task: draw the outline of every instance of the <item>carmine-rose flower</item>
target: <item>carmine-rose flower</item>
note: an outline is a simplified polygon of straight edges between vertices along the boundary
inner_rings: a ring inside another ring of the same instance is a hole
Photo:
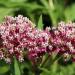
[[[64,22],[60,22],[57,27],[53,27],[50,31],[50,36],[49,34],[50,40],[49,39],[50,45],[49,46],[51,47],[47,47],[50,49],[48,50],[53,52],[54,50],[56,53],[60,53],[64,55],[66,54],[70,56],[72,56],[73,60],[75,57],[74,58],[75,50],[75,23],[70,22],[66,23]],[[51,45],[52,45],[53,46],[51,46]]]
[[[19,16],[14,18],[14,17],[9,16],[5,17],[5,21],[0,25],[0,43],[1,41],[0,47],[1,51],[0,49],[0,58],[3,59],[8,62],[11,62],[11,59],[14,55],[19,61],[23,61],[23,52],[24,48],[28,45],[25,43],[24,42],[27,38],[26,34],[30,32],[31,32],[34,27],[34,24],[26,17],[24,17],[20,15]]]
[[[27,49],[29,59],[33,61],[34,60],[35,62],[36,58],[38,58],[47,52],[47,48],[46,48],[48,45],[49,36],[47,32],[45,30],[41,30],[37,29],[33,23],[26,17],[24,17],[20,15],[18,17],[14,17],[16,18],[10,16],[6,17],[5,16],[5,20],[0,26],[0,41],[2,42],[0,46],[0,58],[5,60],[7,62],[11,62],[11,60],[13,57],[14,55],[19,61],[23,61],[24,59],[24,53]]]

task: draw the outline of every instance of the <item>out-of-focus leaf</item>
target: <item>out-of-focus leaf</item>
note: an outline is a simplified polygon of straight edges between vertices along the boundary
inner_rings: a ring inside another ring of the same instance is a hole
[[[0,68],[0,75],[5,73],[9,71],[9,70],[8,66],[3,66],[1,67]]]
[[[40,29],[43,29],[43,24],[42,19],[42,15],[41,15],[38,22],[38,26],[36,26]]]
[[[57,7],[60,6],[59,8],[62,7],[63,9],[65,2],[64,0],[60,1],[62,0],[54,0],[54,2]]]
[[[10,0],[8,1],[15,2],[25,2],[27,0]]]
[[[74,21],[75,19],[75,4],[73,4],[71,5],[66,8],[64,14],[65,12],[65,15],[66,21],[70,21],[68,20]]]
[[[57,71],[58,67],[57,69],[58,65],[57,62],[54,62],[51,66],[51,71],[52,75],[55,75]]]
[[[40,68],[41,71],[42,69],[42,73],[39,75],[50,75],[50,72],[52,71],[50,71],[45,68]]]
[[[53,26],[54,24],[54,27],[57,23],[57,16],[55,12],[56,11],[54,5],[53,4],[53,0],[47,0],[49,1],[45,0],[41,0],[42,4],[46,7],[45,8],[49,15],[51,19],[52,23]]]
[[[0,75],[3,74],[4,74],[9,71],[9,67],[4,61],[0,61]]]
[[[13,9],[11,8],[0,8],[0,22],[3,20],[4,16],[11,15],[12,15]]]
[[[0,0],[0,2],[25,2],[27,0]]]
[[[27,9],[25,10],[30,10],[41,9],[42,11],[43,7],[42,6],[34,2],[31,3],[19,1],[4,1],[6,2],[0,1],[0,4],[6,6],[4,7],[15,8],[22,8],[20,7]]]
[[[62,20],[64,20],[63,7],[64,9],[64,0],[60,1],[61,0],[41,0],[41,2],[44,6],[46,12],[47,10],[47,14],[50,16],[51,20],[53,26],[57,26],[57,23]]]

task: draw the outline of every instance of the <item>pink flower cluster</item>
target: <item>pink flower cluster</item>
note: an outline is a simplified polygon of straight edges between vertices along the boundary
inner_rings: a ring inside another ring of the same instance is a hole
[[[53,27],[50,31],[50,36],[49,34],[50,38],[50,41],[49,39],[50,44],[49,47],[50,45],[49,50],[51,51],[55,51],[56,53],[60,53],[66,56],[66,55],[70,56],[73,60],[75,59],[74,54],[75,56],[75,23],[70,22],[66,23],[64,22],[60,22],[57,27]]]
[[[24,59],[25,53],[27,50],[27,54],[30,60],[34,61],[38,58],[42,56],[46,53],[52,54],[50,53],[54,52],[63,54],[67,54],[73,57],[74,60],[75,48],[75,23],[71,23],[71,22],[68,23],[60,22],[57,27],[48,28],[47,26],[46,30],[41,30],[35,27],[35,23],[34,25],[27,17],[24,17],[20,15],[18,17],[14,17],[16,18],[10,16],[6,17],[5,16],[5,21],[1,24],[0,25],[0,59],[2,59],[6,61],[7,62],[11,62],[13,57],[15,56],[21,63]]]
[[[27,49],[28,53],[28,56],[30,59],[38,57],[46,52],[46,48],[48,45],[49,36],[48,35],[44,30],[40,30],[36,28],[34,24],[26,17],[24,17],[20,15],[19,16],[14,18],[9,16],[7,17],[5,17],[5,22],[3,22],[0,26],[0,39],[1,43],[0,48],[1,49],[0,52],[0,58],[5,60],[7,62],[11,62],[11,60],[13,57],[14,55],[19,61],[23,61],[24,59],[24,53]]]
[[[29,39],[28,37],[29,41],[28,39],[29,43],[27,48],[29,51],[29,55],[28,53],[30,60],[31,58],[33,62],[34,61],[37,60],[35,59],[43,55],[47,52],[47,49],[46,49],[48,45],[49,40],[49,36],[46,31],[42,31],[37,29],[35,29],[32,31],[33,32],[29,34]]]

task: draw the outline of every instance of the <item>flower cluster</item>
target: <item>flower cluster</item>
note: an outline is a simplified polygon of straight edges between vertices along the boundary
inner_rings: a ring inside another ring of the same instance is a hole
[[[55,52],[58,54],[59,53],[66,55],[72,56],[74,60],[75,48],[75,23],[70,22],[68,23],[60,22],[57,27],[48,28],[47,26],[45,30],[41,30],[35,27],[35,23],[34,25],[27,17],[24,17],[20,15],[18,17],[14,17],[16,18],[10,16],[6,17],[5,16],[5,20],[4,22],[0,24],[0,59],[2,59],[6,61],[7,62],[11,62],[13,57],[15,56],[21,63],[24,59],[25,52],[27,51],[28,57],[30,60],[34,61],[38,58],[42,56],[46,53],[52,54],[50,53]]]
[[[50,38],[50,41],[49,39],[50,45],[49,50],[51,51],[55,51],[56,53],[60,53],[66,56],[67,55],[73,58],[74,60],[75,56],[74,58],[75,50],[75,23],[70,22],[66,23],[64,22],[60,22],[57,27],[53,27],[50,31],[50,36],[49,34]]]
[[[29,43],[27,48],[29,51],[29,55],[28,53],[30,60],[31,58],[34,62],[35,60],[35,59],[45,54],[47,51],[46,47],[48,46],[49,36],[46,31],[42,31],[37,29],[34,29],[34,31],[31,31],[33,32],[29,34],[29,38],[30,37],[28,41],[29,41]],[[32,36],[33,34],[33,38]]]
[[[27,35],[26,37],[27,33],[31,32],[34,27],[34,23],[33,25],[32,22],[26,17],[24,17],[20,15],[19,16],[14,18],[9,16],[7,17],[5,17],[5,22],[3,22],[0,26],[0,40],[2,40],[2,44],[0,46],[1,51],[0,49],[0,55],[1,59],[3,59],[8,62],[11,62],[11,58],[14,56],[16,56],[16,57],[19,61],[23,61],[23,51],[25,46],[26,48],[28,41],[26,44],[26,41],[25,41],[27,37]]]
[[[48,42],[49,38],[48,34],[43,30],[41,30],[37,29],[33,23],[26,17],[24,17],[20,15],[19,16],[14,18],[9,16],[7,17],[5,17],[5,22],[3,22],[0,26],[0,39],[1,43],[0,48],[1,49],[0,52],[0,58],[5,60],[7,62],[11,62],[11,60],[13,57],[14,55],[19,61],[23,61],[24,59],[24,53],[27,49],[28,53],[29,60],[30,59],[34,58],[32,59],[39,57],[39,56],[44,54],[46,51],[46,46],[48,46]]]

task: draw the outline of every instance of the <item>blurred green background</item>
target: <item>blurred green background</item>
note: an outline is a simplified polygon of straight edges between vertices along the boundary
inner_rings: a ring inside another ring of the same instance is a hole
[[[75,0],[0,0],[0,22],[2,22],[4,18],[4,16],[9,16],[7,15],[15,16],[19,15],[19,14],[29,18],[29,19],[37,25],[38,25],[39,17],[41,16],[43,23],[43,28],[45,29],[46,26],[57,26],[57,22],[58,23],[61,21],[65,21],[65,22],[69,21],[73,21],[74,23],[75,19]],[[68,62],[64,62],[60,60],[61,61],[61,65],[59,61],[59,63],[55,63],[52,65],[50,65],[50,59],[49,61],[44,68],[41,68],[42,72],[41,75],[75,75],[75,63],[73,63],[69,61]],[[23,75],[34,75],[33,72],[31,63],[26,59],[25,60],[22,64],[20,62],[21,68],[23,71]],[[10,66],[2,61],[0,61],[0,75],[11,75],[10,72]]]

